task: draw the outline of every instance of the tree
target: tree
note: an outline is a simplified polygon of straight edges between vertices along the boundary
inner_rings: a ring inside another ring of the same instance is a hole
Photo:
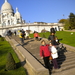
[[[60,18],[59,23],[65,23],[66,19],[61,19]]]
[[[75,15],[72,13],[70,13],[69,17],[69,21],[71,29],[75,29]]]
[[[70,25],[69,20],[68,18],[65,22],[64,29],[66,30],[70,29]]]

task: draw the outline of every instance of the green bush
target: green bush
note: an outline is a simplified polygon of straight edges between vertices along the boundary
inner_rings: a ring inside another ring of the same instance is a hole
[[[16,64],[11,53],[8,53],[7,58],[6,66],[6,70],[12,70],[16,69]]]

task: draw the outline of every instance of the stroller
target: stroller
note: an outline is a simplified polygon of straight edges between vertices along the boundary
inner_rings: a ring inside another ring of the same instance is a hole
[[[55,37],[55,46],[58,52],[62,51],[64,48],[63,44],[59,42],[63,39],[57,39],[59,38]]]

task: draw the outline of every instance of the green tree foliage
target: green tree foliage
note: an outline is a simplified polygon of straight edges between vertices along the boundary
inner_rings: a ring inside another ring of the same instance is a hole
[[[65,23],[66,19],[61,19],[60,18],[59,23]]]
[[[75,29],[75,14],[71,13],[70,12],[69,19],[70,27],[71,29]]]
[[[66,30],[70,29],[70,25],[69,20],[68,18],[65,22],[64,29]]]
[[[12,70],[16,69],[16,64],[11,53],[8,53],[7,58],[6,66],[6,70]]]

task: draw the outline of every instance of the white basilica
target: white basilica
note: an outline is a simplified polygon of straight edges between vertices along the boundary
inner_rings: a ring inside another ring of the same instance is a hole
[[[16,13],[14,13],[14,11],[12,7],[8,2],[7,0],[5,0],[5,1],[1,8],[1,24],[4,26],[12,25],[24,22],[22,20],[22,18],[19,12],[18,13],[18,8],[16,8]]]
[[[5,0],[5,1],[2,6],[0,10],[0,35],[5,36],[8,30],[11,30],[13,33],[14,30],[18,31],[16,30],[24,29],[26,32],[26,30],[30,30],[31,32],[38,31],[36,32],[41,32],[43,30],[50,31],[51,26],[57,29],[58,32],[60,30],[63,29],[63,24],[61,23],[49,23],[39,22],[29,23],[25,23],[25,20],[23,20],[21,15],[19,11],[18,12],[18,8],[16,8],[16,12],[14,12],[14,10],[10,3],[9,4],[7,0]]]

